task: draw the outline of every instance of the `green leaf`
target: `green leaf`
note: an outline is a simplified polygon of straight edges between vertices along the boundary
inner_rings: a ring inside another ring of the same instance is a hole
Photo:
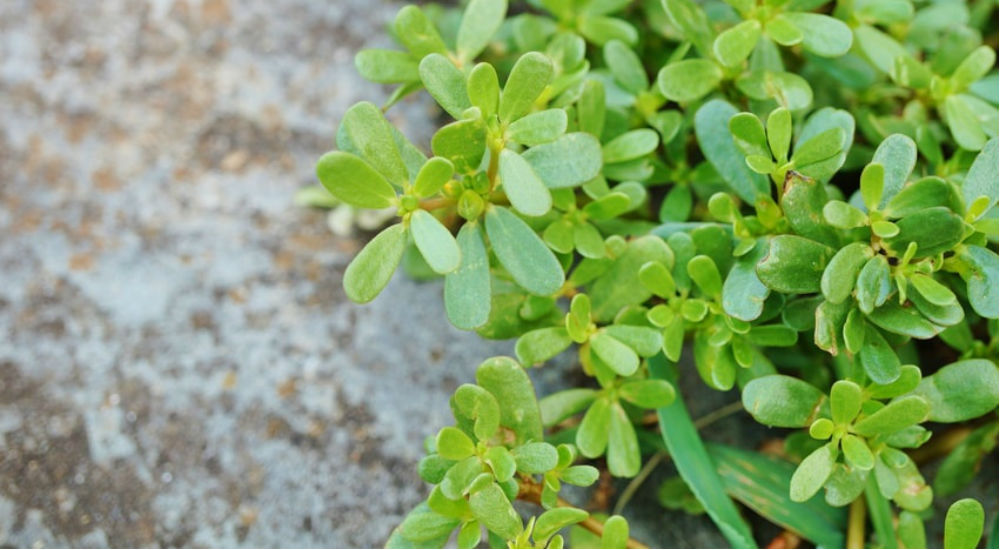
[[[967,283],[967,297],[972,307],[978,314],[991,319],[996,319],[1000,314],[998,310],[998,288],[1000,288],[1000,274],[998,274],[998,255],[985,247],[971,245],[966,247],[964,252],[959,255],[965,263],[968,269],[962,273]]]
[[[877,384],[883,385],[892,383],[899,378],[901,365],[896,353],[882,335],[879,330],[868,324],[865,332],[864,345],[859,354],[861,364],[869,378]]]
[[[735,67],[743,63],[753,50],[761,34],[761,25],[759,21],[753,20],[746,20],[728,29],[716,37],[713,46],[715,57],[724,65],[728,67]]]
[[[833,255],[833,250],[826,246],[811,240],[793,235],[780,235],[771,239],[768,253],[757,266],[757,274],[762,282],[769,288],[778,292],[804,294],[820,291],[820,279],[828,261]]]
[[[479,63],[470,72],[467,81],[467,89],[469,100],[471,105],[480,109],[484,119],[489,119],[496,115],[499,104],[500,90],[498,77],[495,69],[490,63]]]
[[[971,205],[979,196],[985,196],[989,199],[983,211],[988,211],[998,203],[998,188],[1000,180],[998,173],[1000,140],[994,136],[984,147],[982,151],[977,155],[964,180],[961,189],[966,205]]]
[[[317,163],[316,172],[317,177],[330,194],[341,201],[360,208],[378,209],[390,207],[395,201],[396,197],[395,191],[388,180],[362,159],[352,154],[339,151],[335,151],[324,154]]]
[[[603,330],[591,335],[590,342],[593,352],[617,373],[623,376],[631,376],[639,367],[639,358],[634,350]]]
[[[888,243],[901,254],[912,241],[918,245],[916,257],[931,256],[949,250],[961,241],[964,235],[964,223],[962,219],[946,207],[934,207],[921,210],[896,222],[899,232],[896,236],[888,239]]]
[[[478,456],[471,456],[456,463],[448,470],[439,486],[443,495],[451,500],[456,500],[462,498],[470,489],[474,481],[479,475],[483,473],[483,468]]]
[[[568,123],[567,115],[565,109],[549,109],[525,116],[511,123],[508,129],[508,136],[511,140],[529,147],[553,141],[565,133]]]
[[[804,381],[784,375],[767,375],[750,381],[743,388],[742,400],[744,408],[759,422],[769,426],[782,427],[805,427],[812,423],[827,400],[826,396],[815,387]]]
[[[930,403],[925,399],[916,395],[911,395],[896,399],[881,409],[865,417],[854,424],[854,429],[857,434],[867,437],[883,434],[890,434],[926,420],[931,409]]]
[[[505,123],[509,123],[527,114],[531,110],[532,105],[552,79],[554,70],[551,60],[543,54],[536,52],[530,52],[520,57],[512,69],[504,88],[498,113],[501,121]]]
[[[720,295],[722,288],[721,276],[715,263],[711,258],[705,255],[699,255],[691,259],[687,264],[687,271],[692,280],[697,284],[699,288],[705,295],[714,297]]]
[[[798,147],[793,154],[792,159],[797,165],[795,166],[806,167],[812,164],[820,162],[839,154],[844,137],[844,133],[842,129],[838,127],[834,127],[824,131],[813,137]]]
[[[784,14],[780,13],[767,22],[766,31],[769,37],[779,44],[786,46],[793,46],[803,41],[803,32]]]
[[[960,212],[963,207],[952,185],[937,177],[930,176],[905,185],[902,190],[889,201],[883,211],[888,216],[892,218],[899,218],[911,215],[923,209],[940,206],[950,207]]]
[[[846,506],[857,500],[863,493],[865,486],[865,479],[862,474],[863,470],[853,467],[849,468],[846,464],[837,464],[825,484],[825,499],[827,503],[836,506]]]
[[[637,94],[649,88],[649,81],[644,68],[639,58],[631,48],[621,41],[612,39],[603,46],[603,57],[608,68],[614,77],[625,89],[633,94]]]
[[[551,327],[534,330],[526,333],[517,340],[516,347],[516,353],[520,362],[525,365],[538,365],[557,355],[569,347],[572,341],[564,327]]]
[[[442,274],[450,273],[458,268],[461,258],[460,250],[455,239],[447,229],[430,213],[422,209],[418,209],[412,213],[410,220],[410,229],[416,245],[431,268],[436,272]]]
[[[871,65],[883,73],[888,74],[892,72],[895,62],[898,57],[909,55],[905,48],[891,37],[868,25],[860,25],[854,28],[854,37],[861,54],[870,61]]]
[[[704,104],[695,114],[695,131],[701,151],[731,189],[746,202],[753,203],[758,195],[769,191],[769,183],[765,178],[750,171],[744,160],[744,156],[734,140],[732,133],[727,130],[729,122],[737,113],[736,108],[723,100],[713,100]]]
[[[638,406],[645,408],[657,408],[666,406],[673,402],[676,395],[675,391],[672,385],[664,380],[651,379],[637,381],[627,382],[619,388],[619,395],[624,399]]]
[[[471,431],[478,440],[488,440],[493,436],[499,427],[500,421],[500,412],[499,405],[493,395],[481,387],[470,384],[464,384],[458,388],[450,401],[451,408],[460,428],[468,430],[471,422]]]
[[[446,159],[439,157],[434,157],[423,164],[415,180],[414,187],[414,192],[421,197],[428,197],[437,194],[440,190],[452,177],[454,173],[454,168],[451,162]]]
[[[465,10],[458,31],[456,43],[458,56],[463,60],[472,60],[481,53],[503,22],[507,9],[507,0],[471,0]]]
[[[518,444],[528,441],[539,441],[543,439],[543,435],[540,412],[532,384],[523,368],[512,359],[507,357],[495,357],[482,363],[476,373],[477,384],[493,394],[500,406],[501,414],[501,425],[509,428],[516,434]]]
[[[667,99],[680,103],[688,103],[701,98],[716,88],[721,80],[723,73],[717,64],[707,59],[687,59],[668,64],[661,69],[657,76],[657,84],[660,91]]]
[[[599,231],[594,226],[589,223],[581,223],[574,226],[573,233],[573,240],[576,248],[584,258],[593,258],[597,259],[605,257],[605,245],[604,240]]]
[[[488,320],[491,307],[491,297],[489,265],[487,254],[479,224],[475,222],[468,222],[460,229],[457,239],[461,261],[458,268],[445,277],[444,298],[447,315],[452,324],[461,329],[468,330],[480,327]]]
[[[997,407],[998,399],[996,388],[999,383],[996,364],[984,359],[969,359],[946,365],[932,375],[924,378],[913,393],[924,398],[931,406],[929,419],[936,422],[958,422],[982,416]]]
[[[533,534],[533,539],[537,542],[543,541],[554,535],[560,530],[568,526],[581,522],[589,517],[589,513],[581,509],[569,507],[558,507],[547,511],[538,517],[535,523]]]
[[[826,15],[803,12],[794,12],[782,14],[799,29],[803,36],[803,46],[807,51],[823,57],[839,57],[847,53],[853,43],[853,36],[850,28],[844,22]]]
[[[558,291],[565,281],[563,269],[553,254],[529,226],[506,208],[494,206],[486,210],[485,223],[491,246],[499,261],[521,287],[537,295],[550,295]]]
[[[419,66],[419,73],[424,86],[430,94],[445,111],[455,119],[461,118],[462,113],[471,106],[464,75],[446,56],[437,53],[433,53],[423,58]]]
[[[892,134],[883,140],[878,147],[872,159],[872,163],[882,165],[884,169],[883,184],[881,199],[878,204],[879,209],[884,208],[893,197],[902,190],[915,165],[917,157],[917,147],[913,140],[904,134]],[[871,176],[874,180],[877,176],[877,172]]]
[[[751,113],[738,113],[729,120],[729,127],[737,146],[748,156],[761,156],[770,159],[770,150],[767,144],[764,128],[759,118]]]
[[[763,100],[772,99],[783,107],[793,111],[797,111],[809,107],[813,98],[813,93],[808,81],[796,74],[762,69],[751,71],[737,80],[737,88],[752,99]]]
[[[596,80],[586,80],[583,85],[583,89],[577,104],[578,125],[581,132],[585,132],[597,137],[602,135],[605,123],[606,107],[606,95],[603,83]]]
[[[458,548],[469,549],[476,548],[480,542],[482,534],[482,525],[477,521],[470,521],[462,526],[457,537],[456,542]]]
[[[367,49],[359,52],[355,58],[355,65],[359,73],[366,79],[376,83],[391,84],[408,83],[419,79],[417,63],[409,53],[395,50],[373,49]]]
[[[595,467],[587,465],[570,466],[561,474],[560,479],[566,483],[577,486],[586,487],[591,485],[596,482],[599,477],[600,473]]]
[[[628,44],[634,45],[638,40],[638,31],[630,24],[624,20],[612,17],[585,15],[580,18],[579,31],[588,41],[598,46],[602,46],[612,40],[620,40]]]
[[[974,499],[966,498],[955,502],[949,508],[945,519],[944,536],[944,548],[949,549],[974,548],[978,547],[982,535],[984,522],[984,511],[982,505]]]
[[[795,502],[805,502],[817,493],[830,477],[833,472],[836,461],[836,452],[832,444],[825,444],[808,455],[796,469],[790,481],[790,499]]]
[[[875,458],[868,446],[862,439],[851,434],[845,434],[841,441],[841,445],[846,461],[853,467],[863,471],[871,470],[874,466],[875,462]]]
[[[675,399],[673,403],[657,410],[660,425],[671,427],[661,431],[661,435],[681,477],[686,481],[713,521],[720,529],[723,535],[732,546],[742,548],[756,547],[751,530],[725,492],[724,486],[707,451],[693,423],[682,399]],[[676,369],[659,355],[649,361],[651,378],[676,383]]]
[[[757,241],[753,249],[736,260],[727,277],[722,289],[722,306],[727,314],[740,320],[749,322],[758,318],[762,313],[765,301],[770,293],[770,289],[762,283],[757,275],[756,266],[768,251],[768,244],[762,239]]]
[[[774,157],[782,161],[788,157],[792,134],[791,113],[787,108],[781,107],[771,112],[768,117],[766,123],[767,138],[770,149]]]
[[[421,503],[410,512],[399,526],[393,530],[386,544],[386,548],[440,548],[445,545],[452,532],[460,523],[460,519],[447,517],[432,511],[425,501]]]
[[[347,296],[356,303],[366,303],[371,301],[385,288],[401,260],[406,246],[406,230],[402,224],[396,224],[384,230],[371,240],[351,262],[344,274],[343,284]]]
[[[625,548],[628,544],[628,522],[621,516],[616,515],[608,518],[604,523],[604,531],[601,535],[601,548]]]
[[[872,162],[864,167],[860,180],[860,190],[863,201],[868,210],[878,210],[883,198],[883,193],[885,186],[885,168],[881,164]]]
[[[600,173],[602,166],[602,155],[600,142],[592,135],[580,132],[566,134],[552,142],[533,147],[522,154],[548,188],[565,188],[578,186],[594,178]]]
[[[908,281],[924,299],[937,306],[948,306],[956,303],[957,299],[954,293],[949,289],[934,279],[932,276],[919,273],[915,273],[910,277]]]
[[[685,40],[692,42],[704,58],[711,56],[714,36],[713,30],[706,14],[700,5],[691,0],[662,0],[663,7],[673,25],[680,31]]]
[[[606,326],[603,330],[616,339],[624,343],[630,347],[643,357],[649,357],[654,355],[659,351],[662,342],[660,332],[652,327],[618,324]]]
[[[551,427],[579,412],[594,402],[598,394],[595,390],[584,388],[574,388],[550,394],[539,402],[543,424],[547,427]]]
[[[589,458],[595,458],[601,456],[607,447],[611,420],[611,403],[605,396],[594,401],[583,418],[576,435],[575,442],[582,455]]]
[[[513,539],[520,533],[523,528],[522,520],[515,510],[498,484],[492,482],[483,489],[471,495],[469,502],[471,512],[486,528],[506,539]]]
[[[627,161],[644,156],[654,151],[659,143],[659,135],[653,130],[644,128],[627,132],[606,143],[603,147],[603,162],[608,164]]]
[[[673,266],[673,252],[661,238],[654,235],[646,235],[629,241],[626,249],[614,262],[611,267],[595,280],[589,291],[593,300],[593,316],[598,322],[607,323],[623,308],[627,306],[640,304],[648,299],[652,294],[639,280],[639,269],[645,264],[651,261]]]
[[[390,182],[399,185],[408,183],[409,179],[405,165],[394,138],[391,126],[384,117],[381,110],[370,102],[359,102],[351,107],[345,114],[340,129],[350,142],[354,151],[386,178]]]
[[[894,301],[890,301],[868,314],[868,319],[876,325],[889,332],[920,339],[928,339],[938,334],[942,329],[926,319],[914,308],[904,308]]]
[[[832,507],[818,497],[800,503],[792,502],[789,496],[791,478],[795,469],[793,464],[765,455],[719,444],[708,444],[707,447],[725,487],[726,492],[766,519],[799,535],[820,547],[835,548],[843,547],[846,518],[845,510]]]
[[[608,436],[607,463],[609,472],[615,477],[634,477],[639,471],[641,464],[641,456],[635,429],[626,412],[616,400],[611,404],[609,432]]]
[[[438,454],[447,459],[452,460],[462,460],[473,455],[476,449],[473,441],[463,432],[457,428],[453,427],[444,427],[438,434],[436,440],[436,447]]]
[[[830,392],[830,405],[833,422],[837,424],[849,424],[857,415],[861,411],[862,397],[862,388],[850,380],[841,380],[834,383]]]
[[[791,227],[798,235],[829,245],[838,245],[841,240],[837,232],[823,222],[824,205],[829,204],[829,198],[825,186],[819,182],[793,171],[787,171],[784,180],[784,189],[780,202],[781,207]],[[822,136],[818,136],[807,144],[811,143]],[[835,128],[835,132],[841,132],[841,128]]]
[[[447,49],[437,30],[419,7],[412,5],[407,5],[399,11],[394,21],[394,35],[411,53],[415,58],[420,59],[432,53],[447,54]]]
[[[513,455],[517,463],[518,471],[524,472],[530,474],[544,473],[556,467],[558,462],[558,454],[555,447],[549,443],[541,442],[530,442],[513,449]]]
[[[826,299],[833,303],[838,304],[850,297],[854,289],[858,274],[867,261],[874,255],[868,243],[856,242],[847,245],[838,251],[831,259],[824,271],[821,280],[821,289]]]
[[[522,156],[508,149],[504,149],[499,156],[499,175],[504,190],[512,206],[519,212],[528,216],[540,216],[545,214],[552,208],[552,198],[549,190]]]
[[[816,111],[807,118],[796,140],[796,150],[814,137],[832,127],[838,127],[843,130],[839,153],[825,160],[796,168],[797,172],[820,182],[827,182],[843,166],[846,161],[848,153],[854,141],[855,122],[851,114],[846,111],[827,107]]]
[[[983,149],[988,138],[981,125],[978,117],[971,104],[969,96],[960,95],[949,95],[944,101],[944,115],[952,135],[961,148],[973,151],[978,151]]]
[[[884,255],[874,255],[864,264],[857,278],[857,291],[856,296],[859,307],[865,314],[871,314],[876,308],[885,304],[892,289],[891,273],[888,262]]]

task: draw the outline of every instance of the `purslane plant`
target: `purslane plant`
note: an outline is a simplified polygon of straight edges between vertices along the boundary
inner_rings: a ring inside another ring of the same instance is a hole
[[[638,547],[621,515],[592,515],[560,497],[563,485],[591,486],[605,470],[638,484],[667,452],[681,474],[660,492],[672,507],[706,512],[734,547],[758,545],[737,504],[820,546],[923,547],[931,503],[965,488],[997,441],[998,355],[998,130],[996,52],[996,0],[930,2],[919,0],[530,0],[510,11],[506,0],[469,0],[463,10],[406,6],[390,28],[402,50],[363,50],[356,58],[358,71],[374,82],[398,85],[381,108],[364,101],[347,110],[336,134],[337,149],[319,159],[316,176],[334,200],[358,209],[395,209],[395,221],[376,235],[348,266],[343,281],[348,297],[362,303],[376,299],[400,265],[416,277],[444,276],[444,305],[451,324],[492,339],[516,339],[515,358],[492,357],[450,399],[456,423],[428,439],[419,475],[433,486],[426,501],[412,511],[387,541],[393,547],[441,547],[454,535],[460,547],[559,548],[566,544]],[[713,418],[693,421],[678,390],[677,377],[695,375],[715,391],[740,390],[742,408],[763,425],[784,429],[785,449],[765,454],[703,442],[697,428]],[[404,96],[424,89],[445,113],[426,154],[393,127],[382,114]],[[590,383],[538,397],[527,372],[571,348]],[[946,547],[979,546],[985,519],[981,504],[968,498],[953,504],[944,522]],[[931,484],[920,473],[924,461],[945,457]],[[519,499],[539,505],[526,522],[512,504]],[[302,196],[328,207],[332,200],[314,192]],[[996,518],[989,531],[995,548]]]

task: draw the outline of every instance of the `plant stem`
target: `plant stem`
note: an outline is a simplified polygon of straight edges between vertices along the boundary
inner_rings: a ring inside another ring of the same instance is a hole
[[[847,532],[846,537],[846,547],[852,549],[863,549],[865,540],[866,506],[863,494],[850,504]]]
[[[619,497],[612,512],[614,514],[620,514],[626,505],[631,499],[635,493],[652,473],[658,464],[670,456],[665,452],[657,452],[643,467],[640,471],[631,481]]]
[[[540,484],[529,478],[522,478],[520,485],[520,491],[517,498],[537,505],[541,505],[541,492],[542,488]],[[592,516],[579,523],[579,525],[598,536],[602,536],[604,532],[604,525]],[[648,549],[648,546],[630,537],[627,544],[627,548],[634,549]],[[559,496],[557,499],[557,507],[571,507],[578,508]]]
[[[630,482],[623,491],[615,505],[613,513],[619,515],[624,508],[636,492],[652,473],[657,465],[662,461],[671,457],[665,452],[658,452],[650,459],[639,473]],[[692,422],[696,429],[702,429],[722,419],[743,409],[741,401],[736,401],[712,411]],[[653,412],[653,423],[657,423],[658,419]]]

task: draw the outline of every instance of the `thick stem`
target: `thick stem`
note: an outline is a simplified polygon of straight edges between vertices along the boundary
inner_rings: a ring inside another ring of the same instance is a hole
[[[846,547],[850,549],[863,549],[865,546],[865,525],[867,517],[864,496],[860,496],[850,505],[846,538]]]
[[[537,505],[541,505],[541,496],[542,486],[533,480],[529,479],[521,479],[520,490],[517,498]],[[592,516],[579,523],[579,525],[598,536],[602,536],[604,532],[604,525]],[[630,537],[627,544],[627,548],[634,549],[648,549],[648,546]],[[562,507],[571,507],[578,508],[560,497],[557,500],[557,506]]]

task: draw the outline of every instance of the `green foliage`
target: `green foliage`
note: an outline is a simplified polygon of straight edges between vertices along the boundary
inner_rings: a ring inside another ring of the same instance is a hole
[[[934,498],[953,494],[969,483],[996,442],[998,311],[998,140],[995,38],[991,2],[676,0],[532,0],[509,7],[507,0],[469,0],[463,10],[409,6],[401,9],[390,28],[401,49],[361,51],[355,66],[370,81],[397,86],[380,107],[364,101],[348,109],[336,133],[337,149],[319,158],[317,180],[296,199],[310,206],[385,210],[399,217],[365,246],[343,273],[347,297],[361,303],[376,299],[400,264],[424,278],[444,277],[444,304],[451,324],[492,339],[515,339],[516,358],[488,359],[450,401],[456,422],[429,440],[419,471],[432,490],[391,535],[389,547],[442,547],[454,533],[461,548],[482,543],[519,548],[561,548],[567,543],[595,547],[622,547],[628,543],[628,525],[621,516],[590,516],[559,499],[563,484],[588,486],[600,477],[591,460],[620,478],[638,476],[650,446],[667,447],[680,475],[660,492],[666,506],[705,511],[735,547],[757,544],[733,499],[821,546],[844,545],[844,506],[863,498],[879,545],[926,546],[923,524]],[[679,370],[722,392],[738,387],[744,408],[756,422],[781,429],[790,463],[703,443],[678,392]],[[383,110],[423,88],[449,118],[431,137],[429,158],[389,123]],[[527,368],[541,367],[570,349],[588,382],[537,399]],[[910,454],[945,424],[971,422],[943,440],[955,442],[930,487]],[[979,544],[983,509],[960,500],[946,517],[946,547]],[[517,498],[538,502],[544,511],[525,521],[512,505]],[[660,438],[642,420],[655,409]]]

